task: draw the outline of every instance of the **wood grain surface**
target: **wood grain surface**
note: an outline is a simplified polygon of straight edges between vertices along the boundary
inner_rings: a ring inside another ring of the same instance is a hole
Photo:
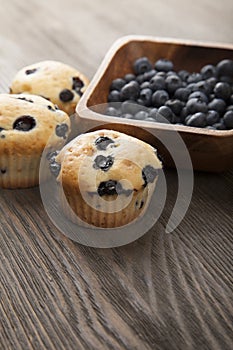
[[[165,227],[176,198],[176,171],[167,171],[168,193],[166,206],[160,219],[146,235],[134,243],[116,249],[95,249],[82,246],[68,239],[54,227],[44,211],[38,188],[22,190],[0,190],[0,350],[38,350],[139,349],[167,350],[212,349],[217,350],[232,349],[233,337],[233,273],[232,268],[233,234],[233,172],[217,174],[195,172],[195,184],[192,202],[185,218],[173,234],[165,234]],[[45,59],[56,59],[76,66],[91,78],[95,72],[106,52],[115,39],[126,34],[141,34],[233,43],[232,19],[233,4],[231,0],[216,1],[208,0],[186,1],[120,0],[116,1],[98,0],[93,1],[75,0],[58,1],[54,0],[6,1],[0,0],[0,84],[2,93],[7,91],[10,82],[17,70],[25,65]]]

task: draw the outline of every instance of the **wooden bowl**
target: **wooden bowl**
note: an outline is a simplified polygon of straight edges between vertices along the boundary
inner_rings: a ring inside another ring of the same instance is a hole
[[[152,122],[138,121],[107,116],[94,111],[92,107],[101,104],[107,103],[107,99],[110,85],[113,79],[124,76],[127,73],[132,72],[132,67],[134,60],[142,56],[146,56],[153,62],[162,57],[170,59],[174,62],[175,70],[185,69],[190,72],[198,72],[204,64],[216,64],[221,60],[226,58],[233,59],[233,45],[204,43],[139,36],[127,36],[116,41],[107,54],[90,84],[80,101],[76,109],[76,121],[79,132],[96,129],[101,127],[114,129],[137,137],[151,144],[157,148],[163,159],[166,166],[170,167],[174,165],[171,155],[165,146],[161,141],[161,134],[165,138],[172,139],[174,133],[178,132],[186,145],[190,155],[194,169],[197,170],[217,172],[224,171],[233,168],[233,130],[223,130],[225,131],[198,128],[179,125],[174,125]],[[173,148],[176,149],[176,143]]]

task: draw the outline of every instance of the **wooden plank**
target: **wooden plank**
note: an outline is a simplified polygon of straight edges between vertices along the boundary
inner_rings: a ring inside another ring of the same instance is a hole
[[[150,232],[136,242],[124,247],[112,249],[94,249],[78,245],[62,235],[54,226],[44,212],[38,188],[23,190],[0,190],[0,350],[32,350],[122,349],[160,349],[164,350],[187,349],[231,349],[233,338],[233,283],[232,262],[233,240],[232,236],[233,188],[233,171],[218,175],[212,174],[196,173],[193,199],[187,215],[173,235],[164,234],[164,230],[176,198],[176,173],[167,170],[168,194],[166,206],[160,219]],[[229,0],[220,2],[208,0],[189,2],[183,0],[147,1],[130,0],[117,2],[101,0],[89,1],[80,0],[54,1],[33,0],[29,2],[13,0],[1,3],[0,20],[0,92],[7,91],[11,80],[18,69],[27,64],[46,59],[56,59],[76,66],[90,77],[94,74],[105,53],[116,38],[128,34],[142,34],[185,38],[233,43],[232,21],[233,3]]]

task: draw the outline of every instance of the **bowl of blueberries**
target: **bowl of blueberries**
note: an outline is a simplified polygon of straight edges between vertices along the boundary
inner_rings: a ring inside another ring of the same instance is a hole
[[[78,128],[86,131],[101,127],[110,128],[135,136],[155,146],[162,158],[166,167],[173,166],[172,158],[161,139],[162,134],[165,138],[172,138],[173,133],[179,133],[188,149],[192,162],[194,170],[218,172],[225,171],[233,168],[233,45],[210,43],[202,43],[180,40],[139,36],[128,36],[117,40],[106,55],[98,70],[76,108]]]

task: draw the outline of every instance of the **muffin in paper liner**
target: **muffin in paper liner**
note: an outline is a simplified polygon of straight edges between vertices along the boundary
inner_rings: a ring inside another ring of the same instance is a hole
[[[89,83],[89,81],[87,77],[76,69],[59,61],[47,60],[46,61],[36,62],[28,66],[22,68],[15,76],[11,84],[10,90],[12,94],[25,93],[43,96],[58,106],[58,107],[69,115],[72,115],[75,111],[76,106]]]
[[[111,130],[100,130],[80,135],[70,142],[53,158],[53,162],[49,162],[53,169],[57,167],[59,171],[56,178],[59,188],[59,196],[62,209],[67,218],[76,223],[86,224],[102,228],[112,228],[126,225],[143,215],[149,203],[155,188],[158,175],[162,167],[161,163],[158,158],[156,150],[148,144],[135,138],[119,132]]]
[[[39,169],[41,157],[45,147],[54,147],[61,148],[65,143],[70,130],[70,119],[66,113],[56,108],[56,106],[49,101],[41,97],[27,94],[12,95],[6,94],[0,94],[0,187],[12,189],[17,188],[25,188],[35,186],[39,184]]]

